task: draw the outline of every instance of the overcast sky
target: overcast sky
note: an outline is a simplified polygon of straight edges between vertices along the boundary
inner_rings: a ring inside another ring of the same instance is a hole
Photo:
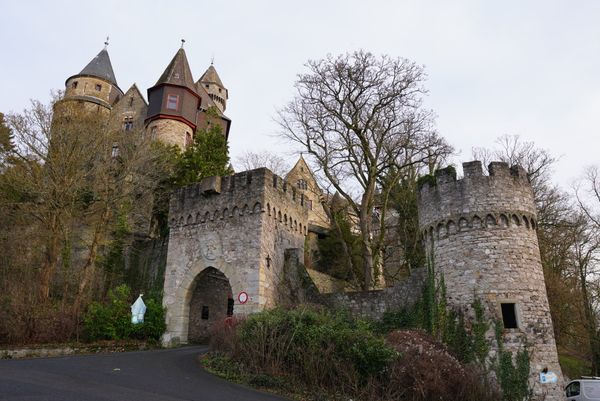
[[[177,50],[182,37],[195,80],[199,78],[214,57],[214,63],[230,95],[226,114],[233,120],[230,139],[232,158],[246,150],[286,150],[290,147],[274,137],[278,129],[273,120],[275,110],[292,98],[294,80],[307,60],[359,49],[408,58],[424,66],[428,74],[426,106],[436,111],[438,131],[460,151],[457,162],[470,160],[472,146],[491,146],[496,138],[505,134],[518,135],[561,157],[555,171],[556,181],[565,188],[582,173],[584,166],[600,163],[600,1],[379,1],[329,0],[276,1],[233,0],[221,1],[48,1],[4,0],[0,12],[0,36],[3,42],[0,63],[0,112],[21,111],[31,99],[49,100],[50,89],[63,89],[66,78],[79,72],[102,48],[106,35],[110,36],[109,52],[118,84],[125,91],[135,82],[143,92],[154,84]]]

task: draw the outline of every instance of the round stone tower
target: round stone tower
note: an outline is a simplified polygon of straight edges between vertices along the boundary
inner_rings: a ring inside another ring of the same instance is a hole
[[[79,104],[84,105],[87,110],[96,110],[108,114],[114,105],[124,94],[117,84],[109,56],[106,47],[96,55],[81,72],[68,78],[65,84],[65,92],[63,100],[65,102],[75,101]]]
[[[443,274],[449,307],[464,310],[467,316],[473,316],[473,302],[477,299],[482,303],[486,316],[490,322],[496,321],[502,328],[501,340],[505,350],[514,352],[527,345],[531,361],[530,380],[536,395],[546,394],[546,400],[562,400],[562,374],[560,369],[545,285],[536,230],[536,208],[531,187],[525,170],[517,166],[510,168],[506,163],[492,162],[489,166],[489,175],[483,175],[481,161],[463,163],[464,178],[457,181],[455,169],[449,168],[437,171],[435,183],[426,183],[419,189],[419,224],[426,246],[427,255],[437,275]],[[541,372],[553,372],[559,377],[556,384],[541,384]],[[486,333],[493,352],[498,351],[493,326]]]

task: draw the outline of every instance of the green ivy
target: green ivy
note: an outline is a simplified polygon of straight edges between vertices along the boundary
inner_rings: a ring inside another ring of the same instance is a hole
[[[502,322],[495,321],[495,334],[498,350],[498,354],[495,369],[496,374],[503,396],[503,401],[520,401],[532,399],[532,390],[529,385],[530,359],[529,352],[527,346],[522,347],[513,358],[513,353],[504,349],[504,345],[502,339]]]

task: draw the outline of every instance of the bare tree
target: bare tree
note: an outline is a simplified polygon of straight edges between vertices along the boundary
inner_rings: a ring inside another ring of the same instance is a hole
[[[384,177],[394,182],[410,166],[425,164],[439,153],[447,152],[449,147],[433,130],[433,112],[422,108],[422,98],[426,92],[423,86],[425,75],[423,68],[405,59],[383,56],[378,58],[369,52],[357,51],[353,53],[307,62],[308,73],[300,74],[296,83],[296,97],[278,112],[278,121],[286,138],[301,145],[319,168],[320,172],[346,201],[359,220],[364,278],[363,289],[372,288],[373,270],[381,251],[384,229],[379,230],[380,235],[373,237],[373,213],[377,196],[377,206],[385,213],[390,191],[381,191],[381,183]],[[385,216],[381,216],[377,221],[384,225]]]
[[[76,279],[75,306],[83,299],[96,275],[96,263],[100,256],[99,252],[110,240],[110,236],[120,211],[130,209],[134,201],[147,199],[160,178],[160,160],[140,133],[123,133],[109,130],[107,116],[63,103],[48,106],[34,100],[31,107],[22,113],[7,115],[7,123],[13,132],[15,145],[11,155],[12,164],[2,176],[3,192],[0,203],[10,207],[16,213],[29,216],[36,222],[39,237],[43,239],[43,262],[39,269],[39,293],[41,299],[48,299],[59,260],[66,269],[71,269],[69,263],[74,246],[87,252],[78,251],[75,268],[67,273]],[[63,298],[68,290],[68,286],[63,288]],[[136,210],[142,206],[138,202]]]
[[[596,166],[591,166],[586,168],[583,179],[575,184],[574,188],[577,201],[579,206],[582,211],[590,220],[594,224],[600,229],[600,169]]]
[[[291,168],[288,162],[278,155],[274,153],[264,150],[265,151],[255,152],[248,151],[243,153],[235,158],[235,167],[244,170],[250,170],[258,168],[265,167],[280,176],[285,176]]]

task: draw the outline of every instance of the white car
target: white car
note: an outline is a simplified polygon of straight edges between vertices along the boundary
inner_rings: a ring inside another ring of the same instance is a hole
[[[565,388],[566,397],[568,401],[600,401],[600,377],[593,377],[583,376],[579,379],[570,381]]]

